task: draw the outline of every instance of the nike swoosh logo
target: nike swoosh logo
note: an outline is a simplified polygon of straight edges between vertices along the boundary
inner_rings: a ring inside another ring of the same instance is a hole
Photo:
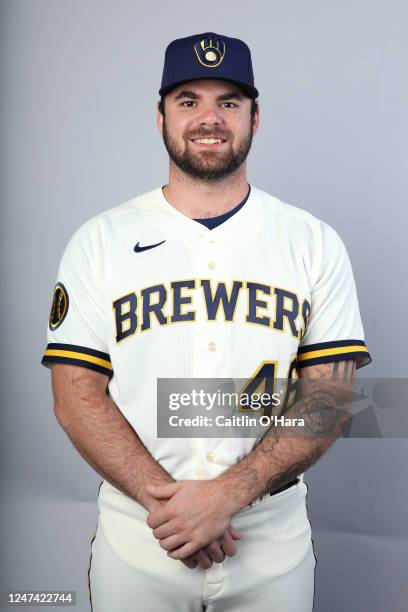
[[[136,252],[142,252],[156,247],[159,246],[165,242],[167,241],[165,240],[155,244],[144,246],[140,246],[140,244],[139,242],[135,245],[134,250]]]

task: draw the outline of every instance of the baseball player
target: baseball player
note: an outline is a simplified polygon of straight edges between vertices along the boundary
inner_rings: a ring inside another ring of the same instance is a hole
[[[156,120],[169,156],[169,183],[95,216],[79,228],[66,247],[59,268],[48,326],[48,344],[41,363],[51,368],[56,418],[87,462],[104,478],[98,495],[99,519],[91,547],[89,578],[91,602],[94,612],[181,612],[206,610],[210,612],[311,612],[313,606],[315,557],[306,505],[305,472],[332,444],[324,436],[204,437],[159,437],[157,430],[157,379],[242,379],[257,386],[266,381],[286,380],[288,393],[294,380],[353,381],[355,370],[371,361],[365,342],[351,265],[343,242],[334,229],[305,210],[286,203],[248,183],[246,159],[259,124],[259,110],[249,47],[240,40],[208,32],[172,41],[166,52]],[[314,403],[297,396],[286,414],[294,414],[318,434],[328,433]],[[327,416],[333,398],[329,391],[324,398]]]

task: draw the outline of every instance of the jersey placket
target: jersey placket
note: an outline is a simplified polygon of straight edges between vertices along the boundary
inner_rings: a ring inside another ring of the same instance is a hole
[[[197,284],[198,301],[202,305],[197,316],[193,341],[192,378],[207,378],[206,385],[207,391],[215,392],[218,388],[218,378],[222,377],[224,372],[229,370],[228,359],[228,329],[224,322],[224,314],[221,306],[215,321],[207,321],[207,310],[205,306],[204,293],[200,285],[203,279],[209,280],[214,288],[218,280],[228,279],[228,269],[225,245],[220,237],[216,238],[212,231],[204,230],[195,241],[193,261],[193,268]],[[215,437],[216,431],[213,426],[211,430],[214,436],[210,438],[197,438],[192,441],[195,449],[196,471],[196,478],[213,478],[219,475],[229,464],[227,457],[227,440]],[[214,413],[209,412],[203,407],[200,413],[215,417]]]

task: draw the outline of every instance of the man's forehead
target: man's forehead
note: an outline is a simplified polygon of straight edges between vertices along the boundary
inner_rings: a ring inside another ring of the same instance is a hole
[[[212,94],[213,95],[221,95],[229,93],[236,93],[243,97],[246,97],[243,91],[236,85],[228,81],[213,79],[199,79],[185,82],[173,89],[168,95],[172,97],[178,96],[181,92],[185,91],[192,92],[198,95]]]

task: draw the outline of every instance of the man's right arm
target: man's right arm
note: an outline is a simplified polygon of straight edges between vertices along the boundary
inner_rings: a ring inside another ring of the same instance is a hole
[[[140,503],[148,510],[158,505],[156,500],[146,493],[146,485],[155,483],[174,482],[173,478],[155,461],[131,426],[106,392],[108,380],[108,376],[81,367],[62,364],[52,364],[52,381],[54,397],[54,409],[57,420],[86,461],[105,479],[128,496]]]
[[[108,376],[85,368],[72,365],[53,363],[52,368],[52,382],[54,398],[54,409],[57,420],[85,460],[107,481],[150,511],[163,503],[152,497],[146,491],[147,485],[157,485],[175,481],[152,456],[142,443],[139,437],[107,393]],[[220,562],[224,556],[218,541],[187,560],[186,565],[191,568],[195,567],[196,561],[204,568],[211,567],[212,560]],[[234,536],[228,530],[221,544],[224,552],[229,555],[235,554]]]

